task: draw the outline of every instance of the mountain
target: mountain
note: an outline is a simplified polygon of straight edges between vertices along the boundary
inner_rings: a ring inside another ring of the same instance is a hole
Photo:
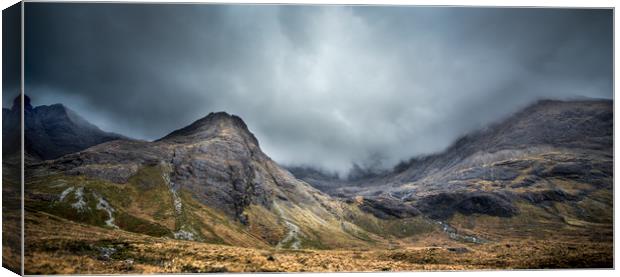
[[[610,267],[613,263],[612,247],[613,235],[613,110],[611,101],[541,101],[502,121],[463,137],[443,152],[403,162],[392,171],[376,173],[362,169],[346,178],[310,168],[289,168],[293,175],[262,152],[258,141],[240,117],[223,112],[212,113],[155,141],[112,140],[49,160],[28,159],[25,164],[26,256],[32,273],[50,273],[50,263],[64,273],[263,271],[302,270],[306,268],[323,271],[354,270],[583,267]]]
[[[487,233],[487,237],[498,236],[511,236],[514,230],[519,230],[520,235],[539,233],[550,228],[558,230],[578,226],[595,230],[595,235],[610,231],[613,207],[613,102],[607,100],[558,101],[547,100],[536,103],[503,120],[484,129],[473,132],[459,139],[444,151],[438,154],[414,158],[400,164],[389,174],[361,180],[337,183],[325,192],[344,199],[363,198],[370,205],[377,206],[377,202],[384,201],[395,202],[390,207],[410,206],[419,210],[424,216],[445,222],[462,230]],[[312,179],[301,175],[303,180],[322,188],[328,187],[329,178],[323,178],[319,175],[312,175]]]
[[[21,140],[20,123],[20,98],[16,97],[14,101],[11,109],[3,108],[2,111],[3,120],[2,124],[3,152],[3,157],[5,160],[8,156],[15,155],[19,155],[19,151],[21,146],[20,138]]]
[[[32,164],[27,178],[32,187],[28,192],[29,204],[46,212],[80,222],[157,236],[252,247],[314,248],[360,247],[382,239],[350,222],[352,218],[366,218],[371,216],[348,204],[333,199],[304,182],[298,180],[263,153],[259,147],[258,141],[239,117],[222,112],[210,114],[189,125],[153,142],[121,140],[110,141],[50,161]],[[371,219],[369,224],[378,229],[381,221]],[[421,219],[412,219],[405,222],[417,222]],[[431,224],[420,221],[420,225]]]
[[[117,134],[103,131],[80,116],[70,109],[61,104],[47,105],[32,107],[29,96],[24,96],[24,111],[25,123],[24,121],[25,150],[30,156],[46,160],[53,159],[69,153],[73,153],[104,142],[120,139],[126,139],[125,137]],[[7,119],[3,121],[3,134],[19,133],[19,111],[20,99],[18,96],[15,100],[11,109],[3,108],[3,116]],[[17,149],[2,148],[6,154]],[[11,142],[4,145],[11,145]]]
[[[610,154],[613,146],[613,103],[607,100],[573,101],[557,101],[547,100],[538,102],[532,105],[501,122],[463,137],[441,154],[412,160],[407,163],[400,165],[397,176],[392,176],[392,180],[407,181],[414,181],[433,174],[432,170],[440,169],[445,171],[459,164],[478,164],[512,158],[525,151],[545,152],[550,148],[557,149],[570,149],[570,151],[586,151],[590,153],[603,153]]]

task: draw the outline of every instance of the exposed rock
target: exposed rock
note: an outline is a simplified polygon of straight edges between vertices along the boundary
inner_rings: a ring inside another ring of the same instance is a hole
[[[509,200],[496,194],[484,193],[472,193],[464,198],[456,207],[457,211],[465,215],[478,214],[483,214],[502,217],[510,217],[517,214],[518,210]]]
[[[414,205],[427,216],[433,219],[445,220],[449,218],[456,212],[467,215],[476,214],[483,214],[502,217],[510,217],[518,214],[518,209],[514,206],[510,200],[505,197],[494,193],[476,192],[463,192],[459,193],[441,193],[424,197]]]
[[[247,126],[242,119],[235,115],[231,115],[225,112],[219,112],[215,113],[211,113],[204,117],[183,128],[174,131],[158,140],[161,141],[170,141],[179,142],[198,141],[211,138],[220,135],[227,130],[242,130],[247,132],[237,132],[236,135],[241,135],[246,140],[258,148],[258,141],[253,134],[249,132]],[[199,151],[205,151],[208,149],[204,146]]]
[[[516,178],[520,174],[518,170],[507,167],[491,166],[493,167],[483,167],[471,168],[461,172],[454,177],[455,180],[460,180],[477,179],[493,181],[500,180],[512,180]]]
[[[408,204],[395,200],[387,198],[366,198],[364,197],[360,205],[360,209],[364,211],[372,214],[379,218],[385,219],[402,218],[412,217],[420,215],[420,211],[413,207]]]
[[[112,247],[101,247],[99,248],[100,254],[98,258],[101,260],[107,261],[112,259],[112,255],[113,255],[118,251],[116,248]]]
[[[167,160],[172,154],[170,151],[161,145],[155,145],[149,142],[139,141],[116,140],[97,145],[80,152],[69,154],[52,161],[46,162],[45,165],[52,169],[64,172],[71,175],[85,175],[91,177],[107,180],[118,183],[124,183],[128,181],[129,177],[135,174],[141,166],[150,165],[157,165],[162,159]]]
[[[547,175],[553,176],[557,176],[578,178],[585,177],[589,173],[591,169],[590,165],[579,163],[574,162],[570,163],[560,163],[554,166]]]
[[[189,240],[191,241],[196,240],[196,236],[195,231],[183,229],[181,229],[179,230],[173,234],[175,239],[185,240]]]
[[[523,170],[531,166],[534,162],[535,161],[527,160],[505,160],[507,161],[502,161],[495,164],[494,165],[494,166],[498,166],[507,167],[514,170]]]
[[[60,194],[59,199],[60,202],[64,201],[64,199],[76,188],[72,187],[70,187],[66,189]]]
[[[569,194],[559,189],[549,190],[529,192],[521,193],[520,197],[530,202],[535,204],[539,204],[547,202],[558,202],[575,201],[579,199],[579,197]]]
[[[115,219],[113,215],[114,214],[115,210],[108,202],[108,201],[98,194],[94,192],[93,193],[93,197],[97,199],[97,203],[96,208],[97,210],[101,210],[107,213],[108,217],[108,218],[105,222],[106,226],[108,226],[116,229],[120,228],[114,223]]]
[[[528,187],[534,184],[540,180],[541,178],[537,176],[534,176],[530,175],[525,177],[521,180],[521,181],[515,184],[511,185],[511,188],[519,188]]]
[[[76,202],[72,203],[71,206],[77,210],[79,212],[83,212],[90,209],[87,205],[85,198],[84,192],[84,188],[83,187],[79,187],[79,188],[75,190],[74,197],[75,195]]]

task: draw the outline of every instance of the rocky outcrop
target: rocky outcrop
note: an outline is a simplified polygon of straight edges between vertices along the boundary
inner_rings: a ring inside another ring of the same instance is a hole
[[[379,218],[384,219],[404,218],[413,217],[420,215],[420,211],[408,204],[403,202],[387,198],[363,198],[359,206],[361,210],[370,213]]]
[[[535,204],[550,204],[550,202],[559,202],[574,201],[578,201],[581,197],[569,194],[564,191],[560,189],[556,189],[552,190],[548,190],[529,192],[525,192],[519,195],[524,199]]]
[[[514,179],[521,174],[518,169],[507,166],[495,166],[491,167],[480,167],[470,168],[460,172],[456,174],[453,178],[455,180],[465,180],[476,179],[492,181],[499,180],[505,181]]]
[[[465,215],[480,214],[502,217],[510,217],[515,215],[519,212],[508,197],[494,193],[478,192],[464,192],[460,193],[441,193],[425,197],[420,200],[414,205],[427,216],[433,219],[445,220],[451,217],[454,213],[458,212]]]

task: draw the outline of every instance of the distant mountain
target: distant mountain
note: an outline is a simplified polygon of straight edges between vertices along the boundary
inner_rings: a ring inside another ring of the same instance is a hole
[[[433,171],[448,170],[459,164],[478,163],[509,158],[510,154],[517,156],[517,152],[527,150],[531,151],[540,148],[568,149],[601,152],[612,155],[613,139],[613,102],[608,100],[561,101],[545,100],[536,103],[522,110],[505,120],[460,138],[450,147],[440,154],[419,158],[415,158],[398,166],[395,175],[388,178],[394,181],[414,181],[433,174]],[[507,149],[513,153],[506,153]]]
[[[310,166],[287,166],[286,169],[297,178],[305,181],[310,184],[314,187],[322,191],[328,192],[332,189],[348,184],[348,180],[344,178],[340,178],[337,173],[330,173],[323,170],[317,169]]]
[[[323,189],[331,195],[352,199],[358,196],[373,202],[386,199],[415,207],[427,216],[435,219],[446,220],[456,215],[473,215],[480,214],[503,217],[534,216],[523,212],[524,207],[534,206],[541,209],[556,205],[563,205],[562,210],[547,210],[540,212],[546,216],[584,221],[611,222],[613,174],[613,102],[607,100],[559,101],[546,100],[538,102],[502,121],[462,137],[446,150],[438,154],[414,158],[400,164],[388,175],[347,182],[336,182],[330,188],[329,179],[314,177],[300,176],[300,178]]]
[[[24,124],[25,148],[26,153],[32,156],[45,160],[54,159],[66,154],[73,153],[104,142],[120,139],[126,139],[126,137],[113,133],[103,131],[80,116],[70,109],[61,104],[47,105],[32,107],[28,96],[24,96],[24,112],[25,120]],[[3,108],[3,115],[6,119],[3,123],[3,133],[7,134],[19,132],[19,98],[15,99],[12,109]],[[2,149],[10,152],[12,149]],[[10,142],[5,145],[12,145]]]
[[[2,111],[3,118],[2,121],[2,134],[3,142],[2,146],[3,154],[3,158],[6,160],[9,156],[17,154],[19,156],[19,151],[21,146],[20,115],[20,111],[19,107],[21,103],[19,97],[15,98],[11,109],[3,108]]]

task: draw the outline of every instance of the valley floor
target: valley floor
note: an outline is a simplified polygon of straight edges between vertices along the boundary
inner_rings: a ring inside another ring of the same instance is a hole
[[[482,244],[462,243],[451,240],[443,233],[430,233],[414,240],[393,242],[372,250],[366,249],[332,250],[289,250],[245,248],[153,237],[134,233],[80,224],[41,212],[26,210],[26,227],[25,264],[26,274],[78,274],[216,272],[329,272],[388,271],[512,269],[553,268],[613,268],[613,248],[610,237],[601,237],[600,241],[589,239],[580,241],[559,236],[546,239],[535,239],[523,238],[490,242]]]

